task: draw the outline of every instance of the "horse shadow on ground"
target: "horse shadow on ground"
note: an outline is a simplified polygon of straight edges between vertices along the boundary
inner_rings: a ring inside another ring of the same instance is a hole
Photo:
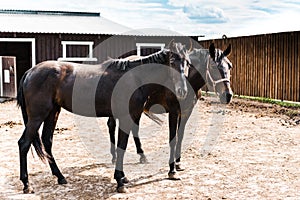
[[[50,171],[45,170],[29,174],[30,183],[35,192],[32,196],[40,198],[37,199],[107,199],[117,194],[116,189],[116,184],[113,178],[113,171],[111,165],[105,164],[93,164],[77,167],[64,168],[62,171],[69,183],[64,185],[59,185],[55,176],[52,176]],[[22,194],[22,188],[23,186],[18,176],[7,177],[8,182],[15,188],[14,191],[11,190],[6,193],[2,195],[10,199],[32,199],[29,194]],[[166,172],[159,172],[154,174],[145,176],[140,176],[133,179],[125,186],[128,188],[133,188],[165,180],[168,178],[164,178],[156,177]],[[100,169],[110,169],[109,171],[103,174],[99,174]],[[17,193],[13,192],[18,191]]]

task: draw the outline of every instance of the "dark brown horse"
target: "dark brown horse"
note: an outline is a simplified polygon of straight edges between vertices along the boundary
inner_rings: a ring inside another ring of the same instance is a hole
[[[163,87],[163,86],[154,93],[150,95],[144,107],[145,114],[149,115],[149,109],[154,105],[159,104],[163,106],[165,110],[161,110],[169,113],[169,126],[170,158],[169,162],[170,168],[168,175],[170,179],[177,179],[175,175],[176,170],[181,171],[184,169],[180,167],[181,149],[185,126],[198,99],[198,91],[206,84],[214,91],[216,92],[220,99],[221,103],[229,103],[233,95],[230,85],[230,70],[233,66],[226,56],[230,54],[231,48],[230,44],[227,49],[223,52],[219,49],[214,48],[216,47],[212,43],[208,49],[195,49],[189,53],[191,63],[188,74],[187,79],[191,88],[188,89],[187,97],[183,100],[178,101],[178,100],[172,91]],[[140,162],[146,162],[146,157],[144,154],[138,134],[138,128],[133,131],[134,140],[136,145],[137,153],[140,154]],[[111,141],[111,152],[114,160],[116,156],[114,151],[115,147],[114,141],[114,137],[115,122],[113,118],[109,118],[108,124]],[[150,110],[154,113],[161,113],[161,111]]]
[[[86,65],[66,62],[46,61],[39,64],[27,71],[21,79],[17,97],[18,104],[21,108],[25,127],[23,134],[18,142],[20,159],[20,178],[24,186],[23,193],[32,193],[33,191],[29,184],[27,166],[27,154],[32,143],[35,148],[39,157],[44,160],[48,160],[53,175],[57,176],[59,185],[67,183],[65,178],[60,171],[52,154],[52,143],[53,133],[61,108],[65,109],[76,114],[93,117],[114,117],[114,119],[118,119],[120,124],[118,138],[117,161],[114,176],[117,182],[117,188],[119,192],[125,192],[124,182],[126,181],[123,169],[123,158],[127,145],[129,133],[139,122],[147,97],[157,90],[156,84],[147,84],[150,83],[160,83],[165,85],[175,93],[178,98],[184,98],[187,93],[187,89],[185,79],[183,72],[188,59],[188,53],[182,44],[171,42],[168,49],[164,49],[159,52],[140,59],[133,60],[115,59],[109,60],[99,65]],[[44,124],[42,133],[40,138],[38,131],[42,123]]]

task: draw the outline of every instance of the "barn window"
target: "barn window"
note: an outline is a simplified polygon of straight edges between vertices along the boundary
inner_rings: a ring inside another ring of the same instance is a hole
[[[137,55],[140,56],[145,56],[155,52],[161,50],[165,47],[165,44],[163,43],[136,43],[137,49]],[[147,52],[144,52],[145,51]]]
[[[58,58],[59,61],[97,61],[97,58],[93,57],[93,48],[94,42],[88,41],[63,41],[61,42],[62,46],[62,57]]]

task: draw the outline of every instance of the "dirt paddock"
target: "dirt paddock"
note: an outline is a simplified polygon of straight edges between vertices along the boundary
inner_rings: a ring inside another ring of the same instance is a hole
[[[132,136],[130,139],[125,157],[124,171],[130,182],[127,187],[129,192],[125,194],[119,194],[115,192],[116,184],[113,178],[114,167],[111,163],[111,157],[109,153],[109,139],[106,127],[107,118],[97,119],[79,117],[62,110],[54,136],[53,153],[62,172],[67,177],[68,185],[58,185],[56,178],[51,175],[49,166],[38,159],[33,150],[28,153],[28,160],[29,180],[35,191],[35,194],[22,194],[22,185],[19,179],[19,163],[17,142],[23,130],[21,114],[14,101],[7,102],[0,104],[0,199],[213,199],[300,199],[300,111],[295,109],[289,109],[278,106],[239,99],[235,98],[230,105],[223,106],[215,103],[216,99],[206,96],[204,101],[198,101],[191,118],[186,128],[182,160],[185,171],[178,173],[182,180],[174,181],[166,179],[168,170],[168,136],[167,115],[158,116],[165,121],[161,127],[143,116],[141,120],[140,135],[144,150],[149,162],[145,164],[140,164],[138,155],[136,155]],[[95,126],[88,125],[91,121]]]

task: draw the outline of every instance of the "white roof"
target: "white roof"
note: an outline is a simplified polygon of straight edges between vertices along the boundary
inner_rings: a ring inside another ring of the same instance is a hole
[[[135,30],[125,26],[119,24],[109,20],[100,16],[100,13],[84,12],[53,11],[44,11],[22,10],[0,10],[0,32],[8,32],[31,33],[58,33],[81,34],[97,34],[120,35],[128,35],[151,36],[182,36],[181,34],[171,31],[160,29],[151,29]]]
[[[92,13],[70,12],[37,11],[26,11],[4,10],[0,10],[0,32],[11,32],[34,33],[61,33],[84,34],[121,34],[130,31],[131,29],[111,21],[100,16],[100,13]]]

